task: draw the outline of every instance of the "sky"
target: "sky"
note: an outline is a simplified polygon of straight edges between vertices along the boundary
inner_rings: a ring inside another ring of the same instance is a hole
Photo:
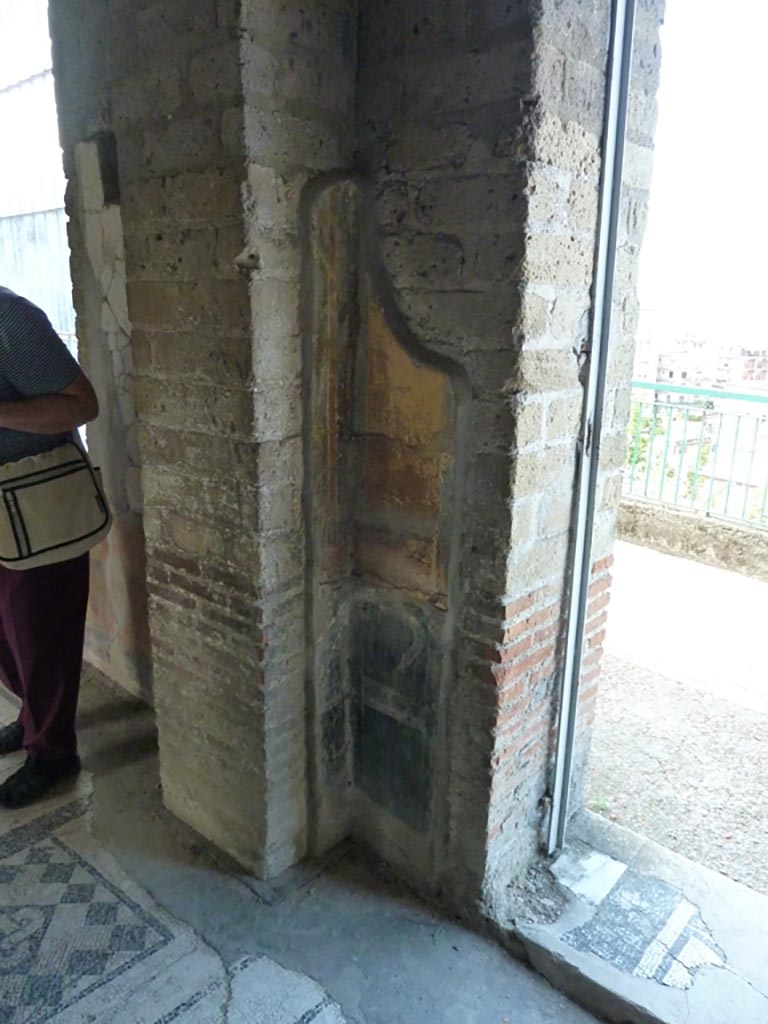
[[[655,156],[648,223],[641,257],[639,287],[641,308],[654,310],[653,320],[661,333],[687,331],[718,344],[745,343],[746,347],[768,347],[768,318],[764,309],[768,291],[768,106],[768,2],[762,0],[668,0],[662,35],[662,57]]]
[[[0,88],[37,73],[51,64],[50,42],[48,37],[47,0],[0,0],[0,84]]]

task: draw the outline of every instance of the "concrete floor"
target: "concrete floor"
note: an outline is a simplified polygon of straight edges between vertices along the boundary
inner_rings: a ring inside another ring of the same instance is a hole
[[[264,972],[289,970],[293,992],[305,976],[319,984],[328,996],[295,1020],[359,1024],[585,1024],[596,1020],[494,944],[419,901],[387,874],[386,869],[352,848],[323,870],[300,870],[274,886],[260,886],[215,862],[191,833],[179,826],[164,811],[160,797],[153,718],[147,709],[116,691],[92,670],[86,672],[81,703],[80,734],[84,765],[92,778],[92,840],[100,852],[114,858],[138,894],[133,901],[150,900],[168,913],[169,929],[192,930],[205,949],[217,955],[229,973],[230,1001],[235,977],[246,987],[250,971],[256,985],[264,985]],[[128,1003],[121,1012],[93,1017],[101,1022],[177,1020],[175,1015],[145,1015]],[[194,1016],[196,1022],[284,1020],[277,1007],[274,1015]],[[15,1022],[34,1018],[10,1017]]]
[[[617,542],[605,651],[613,655],[750,710],[768,713],[768,687],[766,683],[766,609],[768,605],[768,582],[625,542]]]
[[[617,546],[605,659],[588,778],[588,805],[596,812],[759,891],[768,893],[768,864],[765,853],[768,836],[768,693],[765,663],[765,617],[768,606],[768,583],[625,543]]]

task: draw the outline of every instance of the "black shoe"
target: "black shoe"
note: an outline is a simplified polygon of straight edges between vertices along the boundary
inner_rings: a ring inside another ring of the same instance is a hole
[[[35,754],[30,754],[20,768],[0,785],[0,805],[7,808],[20,808],[32,803],[45,795],[59,783],[77,775],[81,767],[78,755],[52,759],[44,759]]]
[[[18,721],[0,728],[0,755],[10,754],[19,751],[23,748],[23,726]]]

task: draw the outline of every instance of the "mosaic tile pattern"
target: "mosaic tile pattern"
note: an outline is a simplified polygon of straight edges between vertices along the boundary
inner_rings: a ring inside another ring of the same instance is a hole
[[[661,880],[627,869],[588,922],[563,935],[563,940],[577,950],[593,953],[626,973],[653,979],[671,987],[686,989],[692,985],[695,971],[703,965],[724,966],[726,957],[715,943],[694,905],[682,898],[679,891]]]
[[[0,1024],[43,1024],[68,1006],[110,982],[169,943],[174,937],[164,924],[125,895],[113,883],[53,834],[54,829],[85,813],[83,801],[76,801],[0,837]]]

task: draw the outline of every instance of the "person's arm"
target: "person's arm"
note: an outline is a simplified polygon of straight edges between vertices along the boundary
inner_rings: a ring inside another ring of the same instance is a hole
[[[0,402],[0,428],[39,434],[58,434],[72,431],[96,418],[99,412],[98,399],[90,382],[82,371],[58,393],[38,395],[8,402]]]

